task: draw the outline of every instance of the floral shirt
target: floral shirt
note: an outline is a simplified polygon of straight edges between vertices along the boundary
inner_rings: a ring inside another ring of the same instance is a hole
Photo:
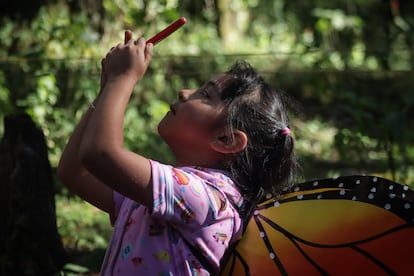
[[[114,194],[115,212],[111,218],[114,222],[114,232],[102,266],[101,275],[210,275],[207,270],[189,248],[188,244],[202,254],[204,259],[209,262],[214,269],[218,272],[220,260],[230,243],[240,238],[242,233],[242,222],[233,204],[241,206],[243,199],[231,178],[223,171],[211,169],[188,167],[174,167],[151,160],[153,193],[153,211],[144,206],[115,192]],[[217,190],[223,202],[219,207],[213,194],[213,189]]]

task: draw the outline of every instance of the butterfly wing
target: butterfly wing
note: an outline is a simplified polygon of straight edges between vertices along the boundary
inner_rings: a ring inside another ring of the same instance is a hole
[[[382,178],[370,176],[348,176],[308,182],[295,186],[293,191],[284,194],[278,199],[271,199],[257,206],[256,210],[246,229],[243,239],[239,242],[223,273],[225,275],[284,275],[288,274],[297,275],[304,274],[308,275],[333,274],[337,275],[359,273],[377,275],[406,274],[413,271],[412,258],[410,252],[414,246],[414,192],[407,187]]]

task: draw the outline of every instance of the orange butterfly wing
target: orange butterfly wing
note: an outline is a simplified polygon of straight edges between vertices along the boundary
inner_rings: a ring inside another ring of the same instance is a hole
[[[244,236],[237,246],[224,271],[223,275],[300,275],[319,275],[323,274],[346,275],[358,273],[374,275],[407,274],[412,272],[414,268],[410,251],[414,246],[414,192],[407,187],[382,178],[367,176],[350,176],[304,183],[297,186],[293,192],[285,193],[279,200],[271,199],[257,206],[256,210],[246,229]]]

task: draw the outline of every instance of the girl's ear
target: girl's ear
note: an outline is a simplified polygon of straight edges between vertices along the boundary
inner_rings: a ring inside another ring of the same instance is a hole
[[[237,153],[242,151],[246,148],[248,140],[247,135],[242,131],[238,130],[234,130],[233,133],[233,139],[227,134],[223,134],[217,135],[215,139],[210,143],[211,148],[217,152],[225,154]]]

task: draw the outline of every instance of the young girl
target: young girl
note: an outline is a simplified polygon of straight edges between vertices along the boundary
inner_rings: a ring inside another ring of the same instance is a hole
[[[123,116],[135,85],[143,76],[152,58],[152,44],[146,44],[145,39],[131,40],[131,32],[126,32],[126,42],[113,48],[102,61],[101,91],[74,131],[62,155],[58,169],[58,174],[63,183],[78,195],[109,214],[114,227],[114,233],[102,266],[101,275],[205,275],[216,274],[221,270],[220,261],[229,245],[240,238],[243,230],[243,222],[240,214],[246,202],[254,202],[260,190],[275,195],[292,183],[296,163],[293,150],[293,140],[290,134],[284,103],[280,93],[273,91],[255,71],[246,62],[238,62],[226,73],[216,76],[197,90],[180,90],[177,102],[171,105],[170,110],[159,124],[158,132],[171,149],[176,159],[175,166],[159,163],[123,148]]]

